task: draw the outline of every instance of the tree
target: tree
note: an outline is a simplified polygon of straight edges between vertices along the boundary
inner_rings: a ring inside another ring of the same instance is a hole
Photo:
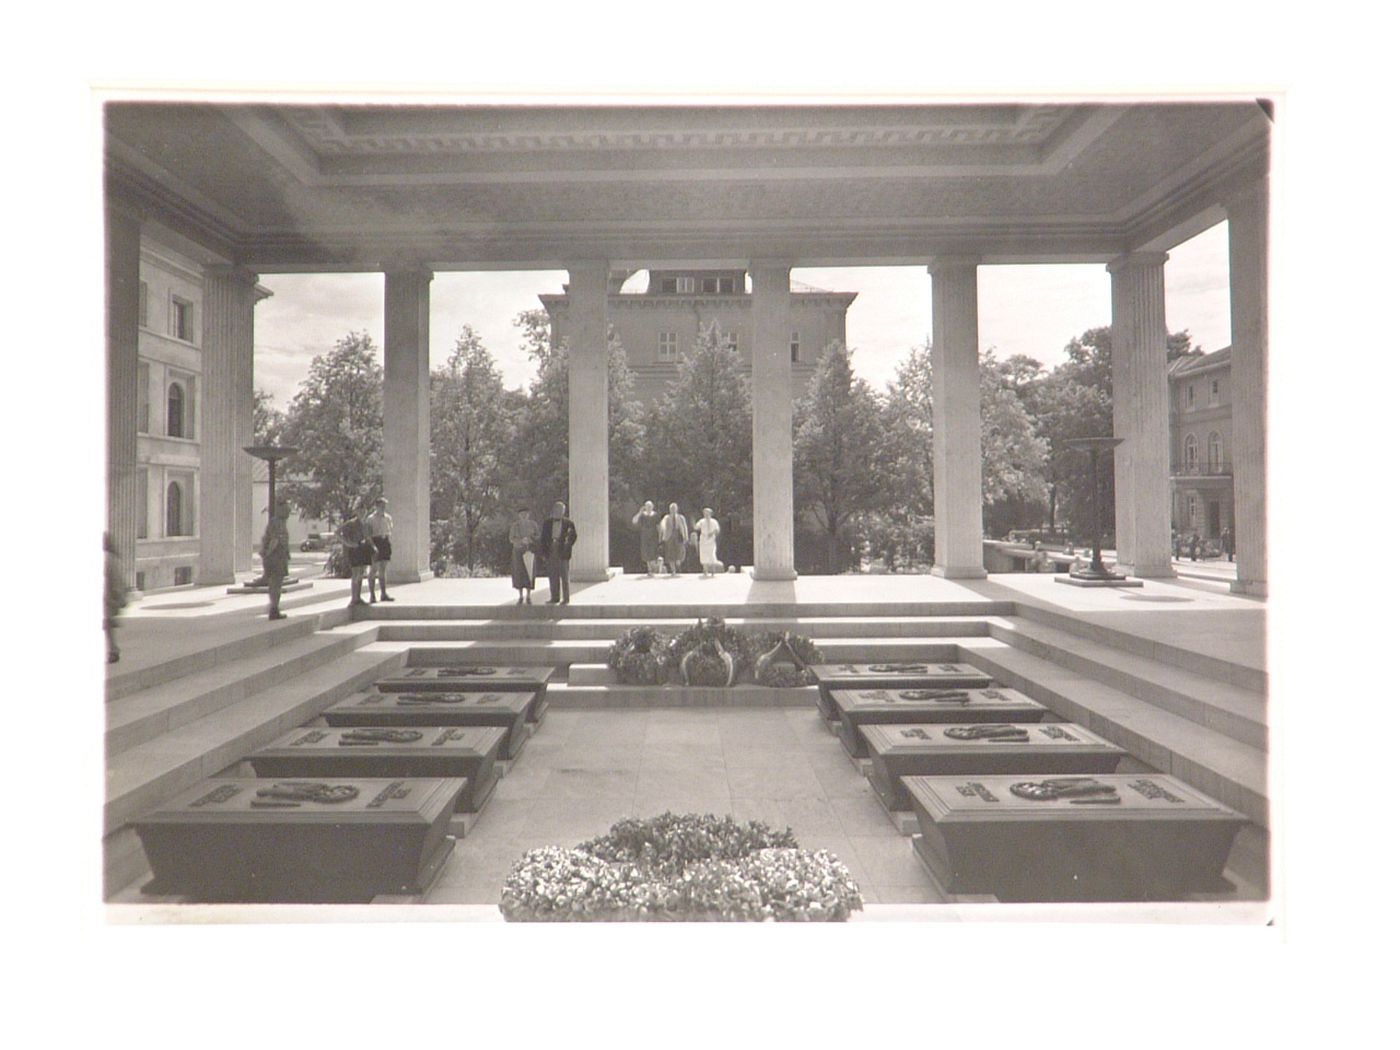
[[[827,536],[827,571],[835,575],[847,567],[842,553],[843,535],[858,518],[881,508],[892,496],[884,466],[884,436],[878,399],[866,382],[853,376],[848,348],[835,341],[822,353],[808,391],[797,405],[793,451],[795,496],[798,510],[811,510]]]
[[[1034,503],[1044,500],[1048,493],[1044,473],[1049,443],[1036,432],[1035,422],[1025,402],[1041,371],[1039,363],[1020,355],[1011,361],[1000,362],[990,350],[980,355],[979,368],[983,479],[982,493],[985,506],[1012,500]],[[1033,373],[1026,364],[1034,365]]]
[[[258,387],[254,393],[253,416],[254,445],[277,445],[282,428],[286,425],[286,413],[275,407],[272,393]]]
[[[450,359],[430,375],[430,435],[431,453],[430,486],[431,519],[460,522],[460,537],[467,566],[477,565],[476,536],[487,519],[500,511],[510,456],[512,426],[503,381],[491,355],[470,325],[463,325]]]
[[[366,332],[346,334],[328,353],[316,357],[291,403],[280,437],[284,443],[301,450],[287,461],[287,474],[298,479],[287,483],[286,494],[305,518],[340,522],[381,492],[383,373],[374,344]]]
[[[676,377],[645,415],[645,487],[663,511],[668,502],[687,504],[692,515],[707,505],[722,519],[732,520],[752,511],[752,412],[748,376],[737,354],[722,342],[716,323],[703,326],[693,346],[682,357]]]

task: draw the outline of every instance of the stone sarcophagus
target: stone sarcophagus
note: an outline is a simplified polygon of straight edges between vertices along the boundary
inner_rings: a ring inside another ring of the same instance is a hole
[[[900,778],[912,776],[948,776],[962,774],[1006,774],[1112,773],[1126,751],[1074,724],[989,722],[945,724],[866,724],[858,727],[871,761],[867,777],[887,810],[909,811],[913,804]]]
[[[392,676],[376,681],[378,691],[391,693],[410,692],[455,692],[486,689],[496,692],[528,692],[533,699],[527,718],[532,723],[540,723],[547,708],[546,691],[553,668],[540,666],[464,665],[465,666],[407,668]]]
[[[1192,893],[1219,891],[1226,886],[1222,873],[1234,839],[1247,820],[1174,778],[1160,774],[1103,774],[1091,776],[1007,776],[907,777],[903,779],[919,823],[913,846],[941,887],[950,893],[991,894],[1002,900],[1046,902],[1180,900]]]
[[[426,891],[454,845],[446,830],[465,783],[457,779],[383,779],[355,778],[278,780],[222,778],[204,781],[133,823],[154,876],[144,891],[211,902],[363,902],[381,894],[414,894]]]
[[[523,691],[493,691],[487,692],[440,692],[406,693],[377,692],[350,696],[324,711],[323,718],[332,727],[438,727],[459,726],[500,727],[508,730],[499,758],[515,758],[528,735],[526,724],[533,699],[531,694]]]
[[[833,689],[832,697],[839,722],[838,735],[850,755],[863,758],[867,756],[866,740],[859,731],[861,726],[881,724],[1017,723],[1041,721],[1048,713],[1046,708],[1017,691],[1003,688],[913,688]]]
[[[819,685],[818,708],[825,720],[831,721],[838,718],[833,693],[840,689],[958,689],[990,687],[993,683],[991,677],[966,663],[913,661],[866,664],[822,664],[809,667]]]
[[[379,778],[457,778],[467,785],[457,803],[458,812],[478,812],[498,782],[496,759],[502,756],[508,728],[486,726],[358,727],[303,728],[284,735],[247,759],[259,777],[296,779]]]

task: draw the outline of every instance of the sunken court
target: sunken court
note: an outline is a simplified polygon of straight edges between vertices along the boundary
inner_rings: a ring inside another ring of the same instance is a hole
[[[1089,918],[1108,905],[1133,918],[1263,924],[1273,895],[1266,620],[1268,586],[1266,422],[1270,105],[1254,101],[844,106],[459,106],[109,101],[104,108],[108,531],[114,562],[143,591],[121,616],[121,660],[106,667],[104,894],[113,921],[167,921],[185,905],[314,904],[443,907],[460,919],[954,919],[1045,907]],[[553,335],[564,347],[557,497],[577,526],[569,604],[519,606],[507,580],[435,576],[428,326],[435,273],[534,270],[565,273]],[[263,274],[371,274],[383,276],[382,475],[372,486],[392,507],[391,604],[348,604],[350,583],[330,575],[289,580],[274,621],[257,561],[256,461],[294,452],[255,441],[254,345]],[[832,297],[799,287],[802,267],[916,267],[927,276],[926,460],[931,563],[912,573],[798,574],[793,417],[807,313]],[[753,537],[728,573],[665,579],[621,570],[624,536],[608,494],[624,470],[610,459],[610,348],[625,314],[692,291],[721,298],[740,320],[730,340],[751,395],[752,497],[741,524]],[[1093,480],[1092,560],[990,538],[984,494],[978,276],[993,268],[1092,264],[1111,291],[1111,419],[1057,448]],[[1228,230],[1230,461],[1175,455],[1163,268],[1173,248],[1222,223]],[[1214,574],[1182,569],[1173,526],[1183,505],[1214,529],[1228,504],[1231,561]],[[152,305],[144,266],[176,258],[184,290]],[[625,282],[646,270],[657,294],[623,295]],[[153,328],[170,322],[165,358],[152,364]]]

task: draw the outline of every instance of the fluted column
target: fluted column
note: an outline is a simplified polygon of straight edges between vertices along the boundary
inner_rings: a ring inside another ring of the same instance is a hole
[[[107,529],[130,586],[134,583],[137,525],[141,509],[137,459],[138,395],[138,345],[141,221],[135,214],[109,201],[105,215],[105,258],[107,342],[107,461],[108,483]]]
[[[568,516],[575,522],[578,535],[571,563],[571,579],[582,582],[595,582],[608,579],[609,551],[609,489],[607,305],[609,263],[605,260],[591,260],[570,265],[568,298],[569,438],[568,458],[569,470]]]
[[[385,358],[383,412],[383,489],[394,522],[393,555],[388,567],[392,583],[418,582],[430,576],[429,429],[429,289],[433,273],[414,267],[385,271]]]
[[[794,553],[792,392],[789,314],[790,310],[790,267],[786,263],[753,261],[749,269],[752,285],[753,346],[752,351],[754,564],[753,577],[759,580],[795,580]]]
[[[938,422],[934,433],[934,472],[933,483],[935,530],[934,574],[949,578],[977,579],[986,577],[983,559],[983,514],[980,385],[979,379],[977,259],[970,257],[941,257],[928,267],[932,283],[932,398]]]
[[[1228,219],[1231,320],[1231,365],[1230,382],[1236,561],[1236,579],[1230,587],[1236,592],[1267,595],[1267,505],[1266,412],[1268,341],[1267,319],[1268,180],[1262,179],[1226,204]]]
[[[1114,450],[1115,518],[1117,566],[1122,571],[1141,577],[1173,577],[1171,558],[1170,452],[1164,276],[1165,252],[1135,252],[1112,259],[1107,268],[1111,276],[1113,415],[1114,436],[1124,439]]]
[[[200,536],[199,584],[232,583],[242,555],[250,561],[252,540],[251,477],[252,457],[242,450],[253,442],[253,312],[258,298],[257,275],[238,267],[220,266],[205,269],[203,305],[199,506]]]

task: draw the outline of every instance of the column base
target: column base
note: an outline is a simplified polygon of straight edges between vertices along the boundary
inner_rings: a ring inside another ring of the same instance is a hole
[[[947,579],[986,579],[988,574],[984,567],[980,566],[950,567],[935,565],[931,570],[931,575]]]
[[[761,569],[757,567],[749,568],[749,574],[754,581],[775,582],[789,582],[798,579],[798,574],[793,569]]]
[[[1262,597],[1267,597],[1267,580],[1235,580],[1229,582],[1229,589],[1231,593]]]
[[[1177,574],[1174,567],[1169,563],[1162,565],[1147,565],[1141,566],[1119,563],[1114,567],[1118,572],[1140,578],[1161,579],[1169,579],[1176,578]]]
[[[197,585],[204,586],[229,585],[236,583],[236,575],[234,571],[217,570],[208,572],[200,571],[197,575]]]
[[[409,584],[423,582],[435,578],[434,574],[430,569],[424,570],[396,570],[391,566],[389,573],[389,582],[397,584]]]
[[[617,575],[621,574],[622,570],[616,567],[610,567],[600,572],[596,570],[591,571],[581,570],[571,570],[569,578],[571,584],[588,583],[587,584],[608,582]]]

